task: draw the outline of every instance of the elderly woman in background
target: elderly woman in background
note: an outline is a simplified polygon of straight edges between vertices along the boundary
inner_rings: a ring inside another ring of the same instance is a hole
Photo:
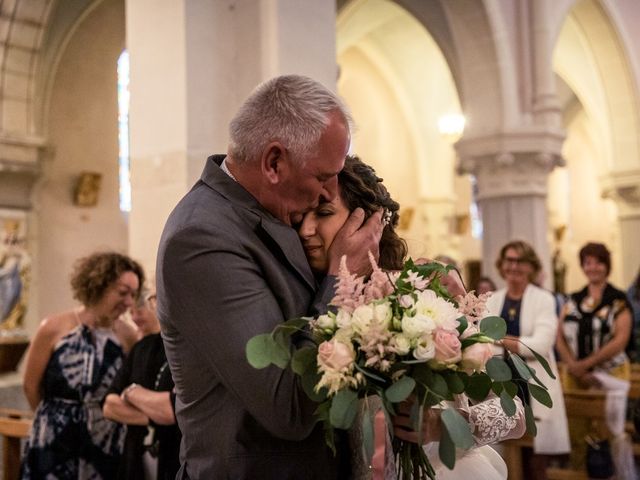
[[[487,302],[487,307],[490,312],[505,319],[507,324],[507,335],[503,341],[503,347],[522,356],[535,371],[537,376],[547,388],[553,402],[553,408],[549,409],[534,401],[532,406],[538,433],[534,440],[533,454],[525,456],[525,473],[536,479],[546,479],[546,469],[550,456],[565,454],[570,451],[569,435],[562,391],[559,381],[550,378],[528,348],[521,346],[520,341],[545,357],[557,378],[557,368],[553,350],[557,329],[557,318],[555,312],[555,300],[551,293],[533,284],[541,269],[541,263],[533,248],[527,242],[515,240],[508,243],[502,247],[496,262],[496,267],[506,283],[506,287],[496,291]]]
[[[151,479],[174,480],[180,466],[179,453],[181,434],[176,424],[174,409],[175,397],[173,380],[168,365],[160,332],[160,325],[156,313],[156,292],[147,292],[133,310],[133,319],[144,336],[133,348],[121,368],[107,393],[103,409],[105,417],[128,426],[123,453],[123,458],[119,465],[117,478],[124,480],[147,480]]]
[[[631,348],[632,318],[631,308],[625,293],[607,282],[611,269],[611,255],[606,246],[600,243],[588,243],[579,252],[580,264],[588,282],[583,289],[570,295],[561,313],[557,343],[557,350],[569,374],[564,380],[566,388],[586,388],[593,387],[607,390],[608,427],[614,435],[614,458],[618,478],[632,479],[636,477],[631,450],[624,433],[627,398],[630,382],[630,363],[625,349]],[[578,465],[584,463],[584,435],[589,433],[584,426],[572,423],[572,436],[576,437],[576,447],[572,455],[572,462]]]
[[[106,392],[122,363],[124,353],[130,349],[136,338],[136,329],[120,317],[134,305],[145,276],[140,265],[127,256],[112,252],[94,254],[79,260],[72,275],[71,282],[74,298],[81,303],[80,307],[44,318],[36,332],[27,354],[24,381],[25,394],[35,414],[22,465],[22,478],[107,479],[114,478],[125,430],[119,425],[103,418],[101,404]]]

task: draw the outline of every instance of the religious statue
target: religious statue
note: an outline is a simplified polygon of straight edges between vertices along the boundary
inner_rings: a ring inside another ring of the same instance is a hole
[[[24,239],[20,235],[20,227],[21,221],[18,219],[11,218],[3,220],[2,229],[0,233],[0,331],[13,330],[22,327],[22,322],[26,312],[31,266],[30,258],[24,245]]]

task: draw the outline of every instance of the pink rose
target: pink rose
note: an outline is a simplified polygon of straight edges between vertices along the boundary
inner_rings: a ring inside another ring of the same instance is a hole
[[[352,345],[338,341],[335,339],[321,343],[318,348],[317,363],[323,370],[340,371],[351,366],[355,358],[355,352]]]
[[[449,330],[437,329],[434,333],[433,338],[435,345],[435,355],[434,360],[440,364],[454,364],[461,360],[461,343],[458,336],[458,332]]]
[[[476,371],[483,371],[487,362],[493,355],[493,349],[491,344],[487,343],[475,343],[465,349],[462,353],[461,367],[469,373]]]

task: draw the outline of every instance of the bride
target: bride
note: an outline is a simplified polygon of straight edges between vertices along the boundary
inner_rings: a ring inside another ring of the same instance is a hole
[[[380,243],[379,266],[387,270],[400,270],[407,253],[406,243],[396,233],[399,204],[393,200],[373,169],[354,156],[348,156],[344,168],[338,176],[339,194],[333,201],[320,204],[316,209],[306,214],[298,230],[309,264],[317,276],[322,277],[328,270],[328,253],[334,238],[353,210],[362,207],[367,217],[377,210],[384,209],[383,221],[384,227]],[[438,454],[440,419],[437,409],[430,409],[425,412],[422,430],[425,434],[424,448],[439,480],[449,480],[471,478],[482,480],[507,479],[507,469],[503,460],[489,445],[511,438],[520,438],[525,432],[524,406],[516,397],[517,412],[514,416],[508,417],[501,408],[499,398],[493,397],[473,405],[465,395],[458,395],[453,405],[469,422],[475,442],[471,449],[457,452],[454,470],[450,470],[440,462]],[[376,451],[371,467],[365,459],[362,450],[362,432],[355,426],[350,433],[351,437],[353,480],[370,479],[376,480],[396,478],[394,461],[388,434],[376,435]],[[394,417],[394,435],[403,440],[418,443],[418,434],[410,429],[409,411]],[[455,275],[442,280],[452,295],[465,292]],[[378,431],[385,432],[384,419],[378,414],[376,422],[384,427]],[[361,422],[357,421],[353,424],[359,426]],[[381,407],[378,398],[377,407]]]

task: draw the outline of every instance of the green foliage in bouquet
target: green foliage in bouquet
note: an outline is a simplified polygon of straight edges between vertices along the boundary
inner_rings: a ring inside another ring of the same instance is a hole
[[[265,368],[272,363],[282,369],[291,368],[301,379],[301,385],[308,396],[318,403],[317,418],[323,422],[327,444],[335,451],[333,440],[334,428],[350,429],[357,417],[360,400],[373,395],[380,397],[389,428],[392,433],[391,420],[401,402],[411,402],[411,420],[415,431],[420,432],[425,407],[441,408],[442,429],[439,447],[440,460],[450,469],[454,468],[456,448],[468,449],[474,445],[468,421],[455,408],[442,408],[443,402],[454,400],[454,395],[465,394],[473,401],[481,402],[492,392],[498,397],[505,414],[513,416],[517,409],[514,399],[519,391],[529,392],[531,398],[548,407],[553,404],[545,386],[521,357],[505,350],[505,357],[493,356],[492,345],[505,337],[507,323],[498,316],[484,316],[486,296],[476,297],[473,292],[454,300],[440,280],[453,268],[436,263],[418,265],[408,259],[401,272],[383,272],[372,262],[375,271],[367,281],[349,273],[343,260],[331,312],[316,318],[296,318],[280,324],[271,332],[253,337],[246,346],[247,361],[255,368]],[[404,442],[396,438],[393,442],[399,478],[434,478],[434,471],[420,445]],[[374,446],[373,411],[362,415],[363,448],[368,459],[372,457]],[[531,406],[525,404],[527,432],[535,436],[536,429]],[[293,335],[309,336],[313,341],[294,349]],[[546,360],[536,352],[529,349],[551,378],[555,378]]]

